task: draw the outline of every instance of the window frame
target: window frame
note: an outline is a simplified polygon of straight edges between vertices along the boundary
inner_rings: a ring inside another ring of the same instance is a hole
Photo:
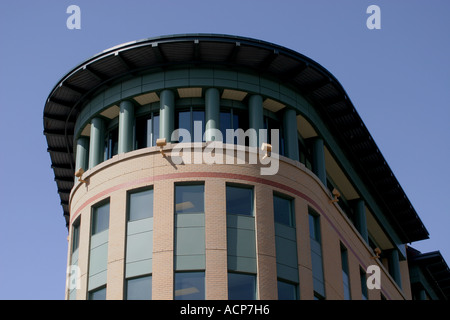
[[[277,223],[293,228],[297,227],[296,226],[295,213],[295,198],[289,196],[282,193],[275,191],[274,190],[273,195],[273,200],[277,198],[285,200],[289,202],[289,224],[286,224],[282,222],[278,221],[277,222],[275,211],[276,206],[275,205],[275,201],[273,201],[274,206],[274,222]]]
[[[110,199],[109,197],[103,200],[102,200],[91,206],[91,233],[90,231],[91,236],[93,236],[109,229],[110,211]],[[107,223],[107,227],[99,231],[97,230],[98,231],[95,230],[97,226],[98,221],[96,219],[95,221],[96,210],[97,210],[101,207],[105,206],[105,204],[109,206]]]
[[[253,217],[255,217],[255,196],[254,185],[232,183],[231,183],[227,182],[225,188],[225,197],[226,207],[225,205],[226,214]],[[232,188],[245,189],[251,191],[251,214],[247,214],[231,213],[228,212],[228,201],[227,203],[228,198],[227,193],[227,189],[228,187]]]
[[[127,204],[126,208],[127,212],[127,222],[131,222],[140,220],[145,219],[152,218],[154,213],[154,189],[153,184],[152,186],[148,186],[129,190],[127,192]],[[143,218],[135,219],[131,220],[130,218],[131,208],[131,195],[143,192],[147,192],[148,191],[152,191],[152,201],[151,216]]]

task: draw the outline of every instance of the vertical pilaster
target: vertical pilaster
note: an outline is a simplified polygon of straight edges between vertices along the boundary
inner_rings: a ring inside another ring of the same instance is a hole
[[[174,211],[174,185],[172,181],[168,180],[155,182],[154,187],[154,199],[159,199],[154,203],[153,228],[153,249],[152,268],[153,272],[152,281],[152,300],[172,300],[174,297]]]
[[[103,161],[104,155],[104,146],[105,126],[103,118],[96,117],[91,120],[90,144],[89,147],[89,169],[94,167]]]
[[[165,89],[161,92],[160,97],[160,138],[166,138],[166,142],[171,142],[171,136],[174,129],[175,115],[175,99],[173,91]]]
[[[255,212],[256,236],[257,271],[257,283],[258,294],[257,298],[263,300],[272,300],[277,299],[277,271],[276,258],[275,235],[273,201],[273,191],[264,185],[256,185],[254,190],[255,194],[255,201],[256,205]]]
[[[128,152],[133,150],[133,136],[134,114],[134,106],[131,101],[125,100],[120,103],[119,124],[118,149],[118,154]]]
[[[389,252],[388,262],[389,260],[389,272],[393,278],[394,280],[400,288],[402,287],[401,282],[400,264],[399,257],[399,253],[397,249],[394,249]]]
[[[295,110],[286,108],[283,115],[283,127],[285,150],[285,154],[288,158],[299,161],[299,154],[297,132],[297,121],[296,114]],[[281,145],[280,148],[281,151]]]
[[[89,138],[87,137],[82,136],[77,139],[76,160],[75,171],[76,171],[81,168],[85,171],[88,169],[89,161],[88,157],[89,151]]]
[[[261,137],[259,137],[259,129],[264,129],[263,112],[263,98],[259,95],[252,95],[249,99],[249,128],[256,130],[257,136],[257,141],[250,141],[249,147],[259,147],[261,143]]]
[[[126,223],[127,192],[119,191],[111,195],[110,206],[109,235],[108,246],[108,253],[107,292],[107,300],[122,300],[124,297],[124,283],[125,263],[124,265],[125,251]]]
[[[205,248],[206,260],[205,283],[205,289],[206,293],[205,298],[209,300],[224,300],[228,299],[227,275],[227,256],[226,199],[225,182],[218,180],[206,180],[205,185],[205,217]]]
[[[367,223],[366,218],[365,203],[363,199],[356,199],[354,203],[354,208],[356,221],[356,227],[359,232],[367,244],[368,242],[369,244],[368,236]]]
[[[215,88],[208,88],[205,93],[205,122],[206,120],[205,128],[206,142],[213,141],[213,137],[212,132],[208,132],[208,129],[219,129],[220,119],[220,99],[219,90]]]

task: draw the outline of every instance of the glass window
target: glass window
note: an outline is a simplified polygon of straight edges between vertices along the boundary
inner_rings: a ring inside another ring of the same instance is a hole
[[[368,298],[368,292],[367,283],[366,274],[364,270],[360,267],[360,278],[362,293],[362,298],[363,300],[367,300]]]
[[[135,192],[129,194],[129,221],[133,221],[148,218],[153,217],[153,189]]]
[[[228,300],[256,300],[256,276],[251,274],[228,273]]]
[[[96,289],[89,292],[88,296],[88,300],[106,300],[106,287],[102,287],[97,289]]]
[[[106,136],[105,147],[104,159],[106,160],[112,158],[113,156],[118,154],[118,127],[115,128],[107,132]]]
[[[106,203],[97,207],[94,207],[93,211],[92,228],[92,235],[94,235],[108,229],[109,227],[109,216],[110,206],[109,202]]]
[[[230,112],[222,111],[224,112],[220,112],[220,129],[222,133],[224,140],[226,137],[226,130],[231,129],[232,129],[231,117],[231,113]]]
[[[149,276],[145,276],[129,279],[126,280],[126,300],[152,300],[152,277],[150,274]]]
[[[178,128],[181,129],[185,129],[189,131],[191,135],[191,140],[193,139],[190,120],[190,111],[181,111],[183,112],[178,112]],[[183,141],[183,137],[180,137],[179,143],[180,142],[192,142],[190,141]]]
[[[278,300],[297,300],[298,298],[298,288],[297,284],[292,283],[280,280],[279,279],[277,283],[278,291]]]
[[[253,189],[250,187],[226,186],[226,210],[227,214],[233,214],[246,215],[253,216]]]
[[[309,227],[310,237],[318,242],[320,242],[320,233],[319,216],[315,214],[310,212],[309,215]]]
[[[205,276],[204,272],[176,272],[175,275],[175,286],[174,290],[175,294],[175,300],[205,300]]]
[[[349,274],[348,261],[348,255],[347,250],[341,243],[341,257],[342,273],[343,277],[344,295],[344,299],[349,301],[351,297],[350,292]]]
[[[294,226],[294,220],[292,206],[292,200],[282,197],[274,195],[273,199],[274,207],[274,218],[276,223],[278,223],[286,225],[292,227]]]
[[[73,252],[77,250],[79,246],[80,228],[80,218],[78,218],[74,223],[72,229],[72,252]]]
[[[246,110],[234,109],[230,109],[228,110],[224,110],[220,112],[220,128],[225,143],[226,141],[226,130],[231,129],[236,130],[241,129],[245,132],[248,128],[248,115]],[[234,144],[238,144],[238,137],[234,137]],[[245,141],[245,145],[248,145],[248,137]]]
[[[205,112],[202,110],[195,110],[194,111],[192,107],[187,110],[177,112],[177,121],[178,129],[185,129],[189,131],[191,139],[191,141],[183,141],[182,135],[179,139],[179,142],[203,142],[203,135],[205,131]],[[200,120],[201,124],[201,132],[194,136],[195,130],[195,122]]]
[[[141,117],[136,119],[136,149],[151,147],[156,145],[156,141],[159,137],[159,115],[154,113],[143,117]]]
[[[192,114],[193,121],[192,125],[191,138],[192,138],[194,142],[202,142],[203,140],[203,135],[205,131],[205,112],[203,111],[193,111]],[[194,135],[195,129],[194,131],[195,126],[195,122],[197,122],[200,121],[201,123],[201,135],[196,136]]]
[[[271,133],[272,128],[273,129],[278,129],[279,131],[279,142],[278,140],[279,146],[279,153],[280,155],[284,155],[284,145],[283,128],[280,121],[267,116],[265,116],[264,119],[264,128],[267,129],[267,141],[269,144],[273,144]]]
[[[196,184],[194,185],[175,185],[175,211],[177,214],[184,213],[204,213],[204,184]]]

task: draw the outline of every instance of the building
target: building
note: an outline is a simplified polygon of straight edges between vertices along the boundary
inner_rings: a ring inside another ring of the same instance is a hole
[[[44,130],[69,235],[67,299],[412,299],[406,244],[428,238],[428,233],[339,82],[315,61],[284,47],[258,40],[225,35],[191,34],[160,37],[124,44],[107,50],[80,64],[60,80],[49,95],[44,111]],[[249,135],[242,141],[235,137],[225,140],[228,153],[209,148],[218,140],[213,128],[224,134],[241,129]],[[367,288],[368,266],[378,267],[380,289]],[[268,162],[277,169],[275,173],[263,174]],[[261,129],[280,134],[266,136]],[[176,134],[174,129],[185,129]]]

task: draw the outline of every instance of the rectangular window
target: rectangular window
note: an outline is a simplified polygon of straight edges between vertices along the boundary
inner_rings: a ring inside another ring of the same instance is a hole
[[[231,185],[227,185],[226,190],[226,210],[227,214],[244,215],[253,216],[253,189],[248,187],[243,187]]]
[[[362,294],[362,298],[363,300],[367,300],[368,298],[367,278],[365,272],[360,266],[360,278]]]
[[[175,214],[192,213],[204,213],[204,184],[193,184],[185,185],[181,184],[175,186]]]
[[[309,208],[309,228],[310,236],[311,258],[312,263],[313,283],[315,297],[319,299],[325,299],[325,288],[324,281],[323,264],[321,243],[320,222],[320,215],[311,208]]]
[[[228,275],[228,300],[256,300],[256,275],[250,274],[235,273],[229,272]]]
[[[97,292],[97,288],[105,287],[107,279],[107,266],[108,248],[110,205],[108,198],[108,202],[102,201],[92,207],[92,222],[90,242],[88,278],[88,292],[94,292],[94,295],[102,295],[102,291]]]
[[[278,223],[286,225],[290,227],[295,227],[294,218],[292,207],[292,200],[286,198],[281,196],[276,195],[275,194],[273,198],[274,206],[274,218],[276,223]]]
[[[103,287],[90,291],[89,290],[88,296],[88,300],[106,300],[106,286],[103,286]]]
[[[135,131],[136,149],[138,149],[155,146],[156,145],[156,141],[159,137],[159,115],[156,113],[152,113],[150,114],[136,119]]]
[[[146,190],[130,193],[129,196],[129,204],[128,221],[134,221],[148,218],[153,217],[153,189],[148,189],[150,190]]]
[[[204,191],[205,187],[203,182],[195,182],[195,184],[184,184],[186,183],[175,184],[175,205],[174,228],[174,269],[177,271],[204,270],[206,262],[205,251],[205,220]]]
[[[310,238],[320,243],[320,233],[319,216],[314,214],[309,213],[309,226]]]
[[[105,143],[104,160],[107,160],[118,154],[118,127],[115,127],[107,132],[106,135]]]
[[[175,281],[174,290],[175,300],[205,300],[205,272],[175,272]]]
[[[296,237],[296,231],[294,218],[293,201],[286,196],[274,193],[273,198],[274,221],[275,233],[276,261],[278,284],[279,298],[286,299],[296,299],[294,293],[299,281],[298,272],[297,244]],[[295,289],[294,292],[290,289]]]
[[[80,230],[80,218],[79,218],[73,223],[72,232],[72,253],[77,250],[79,246]]]
[[[152,275],[143,276],[129,279],[126,280],[126,300],[152,300]]]
[[[109,228],[109,216],[110,206],[109,202],[108,202],[104,204],[93,208],[92,229],[92,235],[94,235],[106,230]]]
[[[277,281],[278,295],[278,300],[298,300],[298,285],[294,283],[291,283],[283,280],[279,280]]]
[[[177,125],[177,129],[186,129],[190,134],[191,141],[183,141],[183,137],[180,137],[179,142],[200,142],[204,141],[203,139],[203,135],[205,131],[205,112],[202,110],[195,110],[192,106],[187,110],[177,111],[176,115],[177,119],[176,123]],[[197,132],[197,135],[194,135],[195,131],[195,122],[201,122],[201,132]]]
[[[126,243],[125,268],[125,277],[130,284],[138,286],[141,282],[146,281],[142,277],[152,273],[153,232],[153,189],[144,188],[129,191],[128,195],[127,210],[127,214],[128,220],[126,230],[127,234]],[[133,301],[137,295],[133,294]],[[146,294],[144,299],[148,299]]]
[[[343,280],[344,294],[344,298],[345,300],[349,300],[351,299],[350,286],[349,272],[348,261],[348,252],[346,248],[341,244],[340,246],[341,256],[341,261]]]
[[[226,140],[226,130],[230,129],[234,130],[241,129],[245,132],[248,128],[248,112],[235,108],[231,108],[226,110],[222,110],[220,113],[220,130],[222,134],[224,143]],[[236,135],[234,138],[234,144],[238,144],[238,139]],[[244,145],[248,145],[248,139],[245,139]]]

